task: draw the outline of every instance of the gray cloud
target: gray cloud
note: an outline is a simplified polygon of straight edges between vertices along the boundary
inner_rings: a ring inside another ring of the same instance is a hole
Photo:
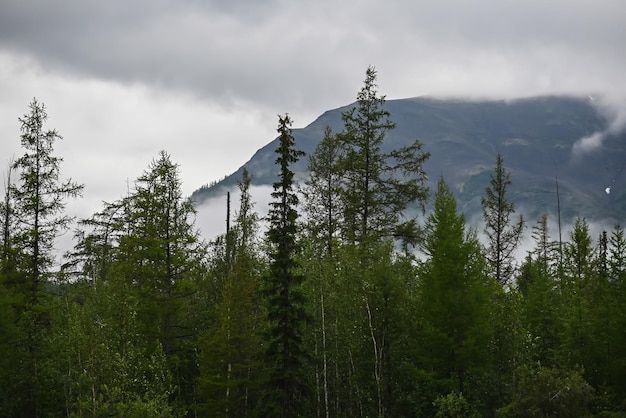
[[[186,193],[232,172],[275,136],[276,113],[290,112],[297,127],[308,124],[323,111],[353,102],[362,83],[366,67],[371,64],[378,68],[380,91],[390,99],[424,95],[506,98],[556,93],[597,95],[603,99],[599,105],[613,123],[611,130],[580,142],[579,148],[601,143],[601,138],[626,124],[626,48],[626,4],[621,0],[511,0],[439,1],[389,0],[306,1],[148,0],[122,1],[42,0],[3,0],[0,5],[0,113],[0,148],[7,157],[19,150],[19,127],[17,121],[34,95],[49,106],[49,126],[58,129],[65,139],[58,145],[59,154],[65,158],[64,173],[86,184],[84,201],[73,208],[83,217],[95,211],[100,200],[114,200],[124,194],[127,181],[132,182],[164,148],[180,166]]]
[[[227,105],[240,101],[299,110],[310,106],[323,107],[325,103],[340,104],[353,97],[367,64],[377,65],[390,95],[403,96],[422,94],[473,94],[517,96],[551,92],[608,90],[611,84],[615,87],[626,64],[626,54],[620,44],[626,37],[626,8],[620,0],[578,1],[523,1],[501,2],[484,0],[465,2],[452,0],[436,2],[393,1],[384,3],[371,1],[262,2],[192,1],[169,2],[162,0],[87,2],[72,0],[26,2],[13,0],[5,2],[0,24],[0,45],[35,56],[45,68],[86,77],[96,77],[130,83],[140,82],[168,89],[180,89]]]
[[[607,120],[608,126],[604,131],[598,131],[577,140],[572,147],[572,159],[578,159],[584,157],[584,155],[600,148],[607,137],[611,135],[615,135],[623,132],[626,127],[626,97],[622,97],[612,94],[608,94],[604,97],[596,98],[589,96],[590,101]]]

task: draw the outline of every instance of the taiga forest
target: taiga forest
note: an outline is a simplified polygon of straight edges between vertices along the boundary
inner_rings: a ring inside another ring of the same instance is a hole
[[[196,208],[192,199],[183,195],[178,165],[162,150],[117,201],[105,203],[87,219],[74,219],[65,211],[68,200],[80,198],[83,185],[63,176],[63,159],[53,151],[60,134],[47,126],[46,106],[34,99],[20,120],[22,153],[7,166],[0,208],[0,417],[626,417],[626,237],[620,224],[593,237],[588,220],[579,216],[567,229],[546,214],[528,220],[517,211],[509,192],[515,180],[500,153],[493,162],[488,185],[478,192],[482,214],[480,228],[470,224],[457,204],[453,186],[437,173],[427,173],[424,166],[431,156],[420,141],[389,150],[381,144],[396,125],[376,84],[376,69],[369,66],[354,105],[341,113],[341,130],[326,128],[308,159],[307,178],[298,180],[293,167],[305,157],[293,135],[290,115],[278,115],[274,170],[276,175],[267,216],[259,216],[251,194],[252,175],[245,169],[238,180],[238,202],[224,195],[224,209],[213,216],[226,220],[223,234],[207,242],[195,224]],[[73,248],[58,256],[57,237],[73,232]],[[523,236],[532,237],[533,248],[520,252]]]

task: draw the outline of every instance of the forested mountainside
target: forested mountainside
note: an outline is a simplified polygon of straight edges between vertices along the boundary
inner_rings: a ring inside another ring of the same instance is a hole
[[[556,182],[558,178],[562,218],[571,222],[577,215],[595,220],[619,221],[626,216],[626,132],[613,132],[610,126],[612,122],[595,107],[593,98],[551,96],[502,101],[441,100],[427,97],[385,101],[384,107],[397,127],[388,133],[383,144],[383,150],[404,146],[418,138],[430,156],[424,165],[432,189],[440,176],[446,178],[458,200],[460,209],[471,219],[480,214],[480,196],[487,184],[498,153],[502,155],[512,178],[510,193],[512,201],[531,219],[536,220],[544,213],[557,214]],[[225,187],[235,187],[244,167],[249,171],[253,184],[270,184],[277,178],[273,152],[277,144],[275,140],[256,152],[248,162],[236,172],[217,183],[194,192],[193,199],[197,202],[222,193]],[[310,155],[322,138],[326,126],[330,126],[334,132],[340,132],[343,126],[341,116],[353,104],[326,112],[305,128],[294,130],[297,146]],[[306,156],[294,167],[300,178],[306,177]],[[581,145],[582,138],[588,138],[587,147]]]
[[[560,97],[485,104],[420,99],[387,103],[377,90],[375,68],[369,67],[355,106],[324,114],[313,127],[294,133],[289,115],[278,116],[278,138],[232,178],[238,190],[225,233],[206,243],[196,227],[194,202],[182,195],[179,167],[164,150],[117,199],[76,224],[73,249],[56,261],[55,240],[71,226],[65,202],[80,195],[82,184],[64,179],[54,145],[60,134],[47,128],[45,106],[34,99],[20,123],[23,155],[10,164],[0,216],[0,416],[5,417],[533,417],[625,417],[626,408],[626,234],[619,224],[592,235],[588,221],[580,215],[559,235],[550,230],[547,215],[523,222],[513,201],[527,206],[549,194],[554,174],[545,162],[558,169],[564,210],[583,211],[587,199],[605,197],[600,173],[577,173],[575,169],[600,160],[614,182],[616,200],[597,204],[603,210],[620,203],[621,161],[604,150],[620,151],[619,137],[607,136],[601,147],[579,156],[572,155],[576,138],[607,130],[606,122],[584,101]],[[443,126],[464,125],[465,135],[433,134],[429,142],[399,141],[413,136],[403,121],[423,114],[431,133]],[[257,182],[272,183],[268,216],[261,220],[251,193],[251,173],[257,173]],[[464,206],[480,206],[482,242],[455,197],[466,195]],[[524,233],[533,239],[523,261],[513,256]],[[425,215],[410,216],[415,205],[430,205]],[[532,173],[546,184],[518,177]]]

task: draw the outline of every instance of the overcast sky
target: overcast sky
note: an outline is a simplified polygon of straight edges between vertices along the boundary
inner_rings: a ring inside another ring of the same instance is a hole
[[[180,165],[185,194],[236,171],[256,150],[274,138],[278,114],[289,112],[296,128],[306,126],[324,111],[351,103],[362,85],[368,64],[377,67],[380,92],[390,99],[424,95],[505,98],[557,93],[604,95],[609,103],[620,107],[626,99],[626,4],[625,0],[345,0],[340,1],[258,0],[0,0],[0,168],[20,152],[18,117],[26,113],[33,97],[46,104],[49,115],[48,128],[55,128],[65,138],[54,147],[58,156],[63,157],[62,174],[86,185],[83,200],[72,206],[79,216],[88,216],[101,207],[99,202],[117,200],[163,148]]]

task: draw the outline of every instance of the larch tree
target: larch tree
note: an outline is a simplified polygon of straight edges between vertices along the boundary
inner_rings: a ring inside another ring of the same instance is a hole
[[[336,165],[340,176],[339,199],[341,212],[339,237],[346,247],[342,254],[355,259],[348,261],[342,260],[342,271],[345,295],[351,306],[341,306],[348,313],[341,320],[354,335],[346,349],[349,354],[362,353],[362,360],[352,362],[348,376],[375,373],[375,386],[351,384],[360,401],[353,403],[355,409],[367,414],[375,412],[379,415],[391,414],[392,358],[389,354],[397,341],[390,337],[390,328],[394,307],[391,297],[395,278],[378,268],[376,261],[388,243],[401,240],[405,248],[418,239],[417,221],[408,217],[408,209],[422,209],[428,193],[423,165],[430,155],[422,151],[422,144],[417,140],[409,146],[394,150],[386,141],[387,135],[396,127],[385,105],[385,97],[378,93],[376,68],[370,66],[366,71],[364,84],[357,96],[357,103],[342,114],[343,130],[336,136],[339,147]],[[365,410],[374,407],[370,412]],[[348,264],[356,269],[348,268]]]
[[[425,238],[423,250],[427,257],[422,266],[418,284],[418,301],[421,321],[418,326],[423,328],[423,359],[426,370],[436,373],[438,378],[449,382],[448,390],[465,394],[467,374],[479,367],[484,361],[490,336],[488,322],[491,297],[490,293],[494,288],[484,274],[484,259],[475,232],[467,229],[464,216],[457,213],[456,201],[444,180],[440,179],[436,193],[434,211],[427,219],[425,226]]]
[[[31,111],[19,119],[21,124],[21,143],[26,152],[12,164],[19,175],[18,182],[9,185],[9,195],[11,199],[13,216],[19,220],[16,226],[14,241],[23,253],[23,259],[19,268],[23,271],[26,284],[26,290],[29,294],[28,303],[32,306],[38,305],[42,288],[51,275],[50,269],[54,261],[54,246],[56,238],[67,230],[72,219],[63,213],[66,199],[80,196],[83,186],[69,180],[63,182],[60,178],[60,165],[62,158],[54,156],[54,143],[62,137],[54,130],[45,130],[44,125],[48,117],[45,106],[34,99],[29,106]]]
[[[611,339],[609,343],[612,352],[610,367],[611,371],[609,375],[618,398],[626,399],[626,351],[621,349],[621,347],[626,347],[626,333],[623,332],[626,327],[626,239],[623,227],[616,225],[609,236],[609,280],[612,291],[612,295],[610,304],[614,307],[616,313],[614,318],[612,318],[612,326],[610,332]]]
[[[560,300],[555,277],[557,270],[557,244],[551,241],[547,220],[545,213],[533,228],[533,235],[535,246],[520,267],[520,272],[517,282],[517,287],[521,295],[521,308],[525,330],[529,337],[533,348],[531,352],[533,361],[538,361],[542,364],[550,367],[555,365],[555,356],[556,350],[559,345],[559,304]]]
[[[430,155],[422,151],[422,145],[418,140],[409,146],[387,153],[383,152],[382,146],[386,136],[397,125],[390,119],[390,112],[384,108],[385,97],[378,94],[376,81],[377,75],[375,68],[370,66],[367,70],[364,85],[357,96],[357,105],[342,114],[344,128],[338,137],[343,149],[339,164],[343,174],[343,183],[344,217],[343,222],[344,236],[349,242],[362,243],[381,237],[393,237],[396,233],[401,217],[409,204],[415,202],[422,205],[427,197],[427,189],[424,185],[426,174],[423,169],[423,164]]]
[[[563,299],[561,316],[565,319],[563,334],[563,349],[567,350],[567,354],[563,353],[563,357],[568,359],[569,366],[579,366],[586,367],[589,360],[589,350],[592,344],[590,329],[590,316],[591,312],[590,299],[591,284],[593,280],[593,262],[595,250],[589,230],[589,225],[585,218],[578,217],[575,221],[573,229],[570,233],[570,242],[565,243],[564,250],[564,274],[561,280],[561,290]]]
[[[264,291],[266,299],[268,327],[266,333],[265,358],[267,370],[267,378],[261,400],[261,409],[263,416],[289,417],[299,415],[310,390],[304,371],[304,365],[308,356],[304,349],[303,338],[303,327],[309,317],[304,308],[305,300],[301,288],[304,279],[297,258],[300,248],[297,238],[298,228],[298,217],[297,208],[299,200],[294,188],[294,173],[290,168],[304,153],[295,148],[295,139],[292,134],[290,116],[279,116],[278,132],[279,136],[276,164],[279,168],[278,181],[273,184],[272,201],[270,205],[267,239],[270,245],[269,254],[270,261],[269,270],[265,278]]]
[[[338,254],[341,207],[341,173],[337,164],[342,151],[337,137],[327,125],[323,137],[313,153],[309,156],[308,169],[310,175],[301,190],[304,201],[305,222],[304,227],[306,239],[303,248],[303,270],[309,279],[306,283],[306,289],[314,324],[314,331],[308,334],[313,340],[312,344],[315,357],[321,358],[321,364],[316,364],[314,375],[318,413],[327,417],[338,413],[336,403],[332,402],[331,396],[339,392],[338,373],[331,373],[339,368],[339,360],[332,356],[332,345],[336,341],[337,331],[339,318],[337,314],[338,292],[336,281],[336,266]]]
[[[232,263],[228,269],[217,271],[226,271],[220,301],[217,306],[215,323],[201,339],[199,391],[202,397],[201,412],[211,416],[245,416],[250,415],[256,406],[259,389],[260,364],[259,360],[260,332],[262,320],[261,304],[258,297],[260,274],[264,266],[258,247],[257,235],[259,227],[259,219],[251,199],[250,190],[251,178],[244,167],[242,179],[238,183],[240,194],[240,205],[233,227],[228,229],[227,245],[233,246],[224,257]]]
[[[24,341],[15,341],[16,348],[25,350],[26,360],[20,363],[24,373],[23,380],[26,384],[20,396],[24,401],[22,413],[31,416],[38,416],[45,412],[42,398],[50,394],[42,387],[41,371],[42,363],[40,359],[43,341],[43,333],[50,328],[50,313],[44,300],[45,288],[53,278],[52,268],[55,261],[55,240],[69,228],[72,218],[64,213],[66,199],[80,196],[83,186],[70,180],[61,181],[60,165],[63,159],[54,155],[54,145],[61,137],[56,130],[46,130],[45,126],[48,116],[45,105],[34,99],[29,106],[29,112],[19,119],[21,127],[21,145],[26,152],[14,161],[12,166],[19,178],[13,183],[8,185],[7,208],[15,221],[9,242],[14,252],[15,260],[11,290],[18,299],[18,320],[24,331]]]
[[[498,153],[494,171],[491,176],[489,185],[485,190],[485,194],[481,199],[483,213],[484,229],[488,242],[486,251],[488,264],[492,271],[496,280],[503,285],[507,284],[513,276],[514,270],[515,251],[520,243],[524,226],[524,221],[521,215],[516,222],[512,218],[515,212],[514,204],[508,200],[507,193],[508,188],[511,184],[510,173],[506,171],[502,156]]]
[[[140,303],[137,315],[143,325],[149,341],[161,346],[171,372],[177,384],[177,397],[184,398],[190,395],[190,390],[196,377],[195,344],[197,337],[195,325],[189,321],[194,317],[187,300],[197,291],[204,272],[206,249],[195,226],[195,210],[190,199],[183,197],[179,168],[165,151],[161,151],[145,172],[135,181],[135,189],[127,199],[129,226],[129,232],[120,238],[119,255],[121,264],[125,269],[125,280],[133,284]]]
[[[342,212],[341,195],[342,175],[337,163],[341,157],[342,148],[337,137],[329,126],[326,126],[323,137],[313,153],[309,156],[308,169],[310,176],[305,182],[302,192],[304,199],[304,209],[306,213],[306,227],[310,235],[316,237],[316,241],[321,243],[319,250],[323,251],[332,259],[333,253],[333,248],[336,244],[337,236],[340,229],[340,217]]]

